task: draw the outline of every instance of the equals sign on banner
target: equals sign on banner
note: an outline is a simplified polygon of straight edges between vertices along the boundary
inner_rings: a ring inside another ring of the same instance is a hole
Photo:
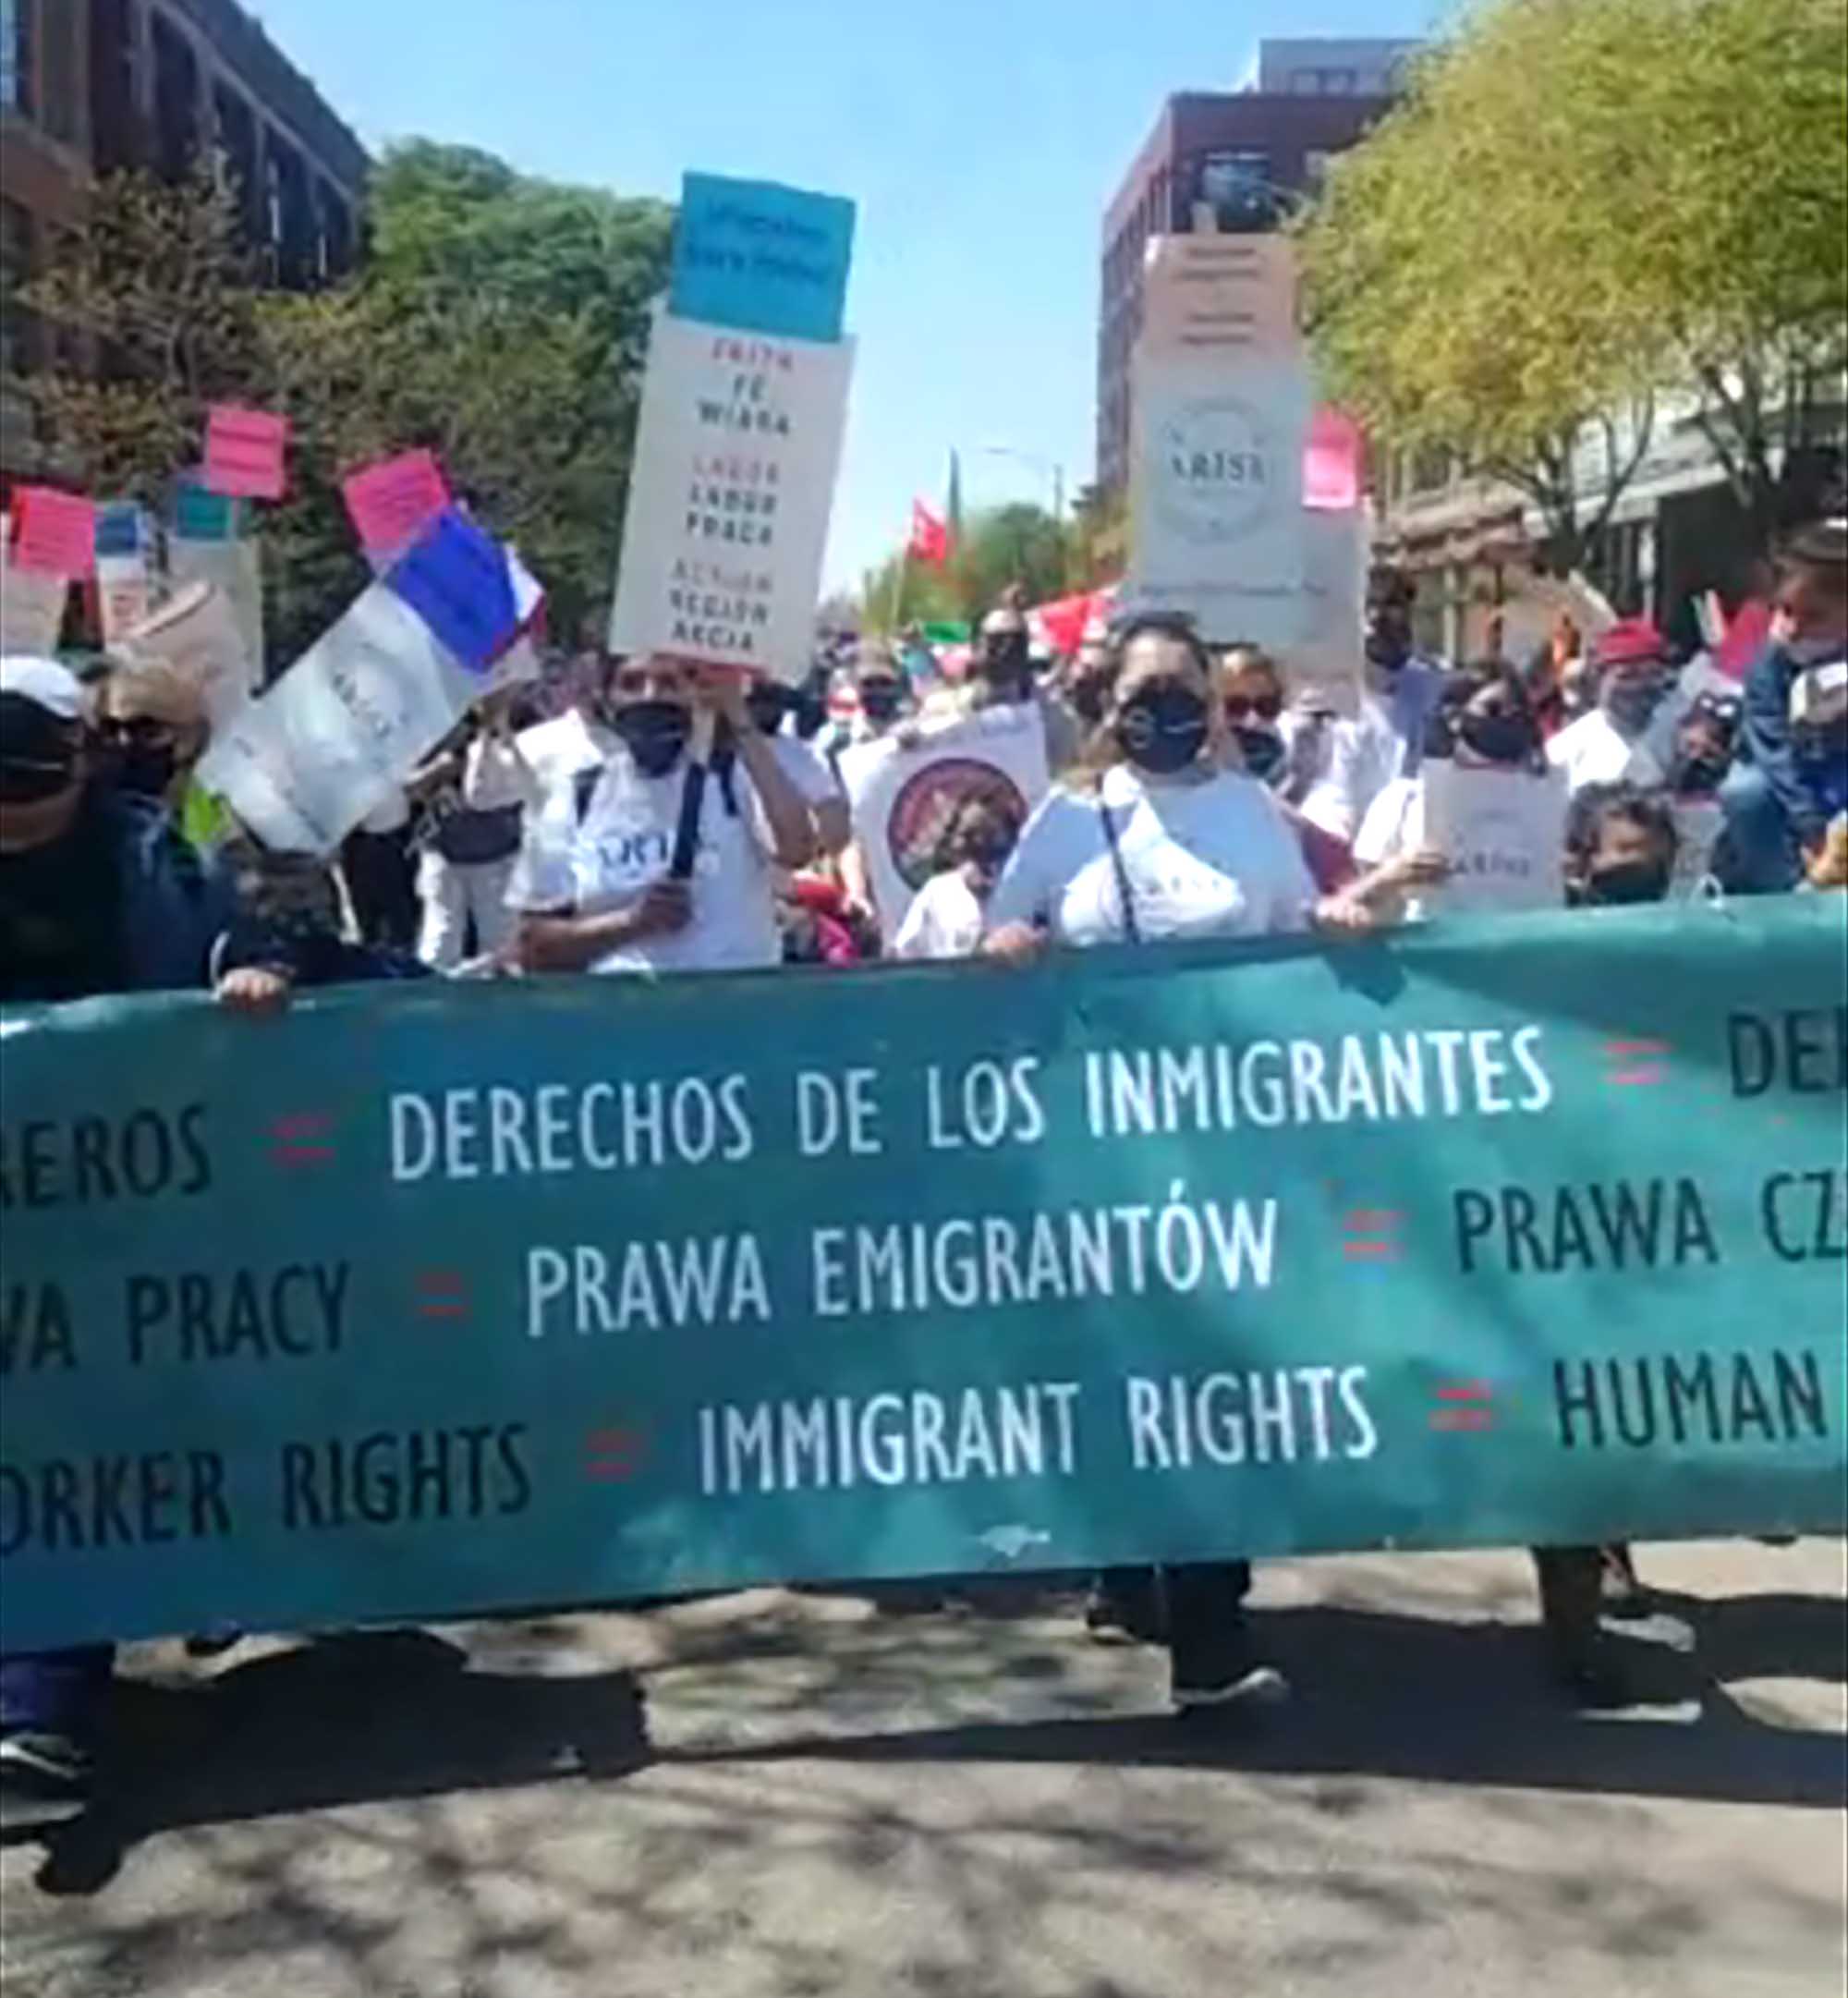
[[[1380,1262],[1399,1261],[1404,1251],[1397,1234],[1405,1217],[1402,1210],[1355,1208],[1343,1216],[1343,1256],[1348,1262]]]
[[[335,1156],[334,1147],[328,1140],[334,1122],[330,1113],[310,1112],[278,1117],[269,1126],[272,1163],[287,1169],[317,1168],[331,1163]]]
[[[646,1434],[638,1429],[619,1426],[593,1430],[585,1438],[583,1467],[586,1478],[598,1482],[627,1482],[639,1473],[646,1452]]]
[[[1672,1051],[1669,1041],[1660,1039],[1611,1039],[1601,1043],[1606,1064],[1604,1081],[1611,1087],[1652,1086],[1661,1084],[1667,1077],[1667,1058]]]
[[[1478,1380],[1439,1383],[1435,1387],[1435,1403],[1429,1417],[1429,1425],[1432,1431],[1452,1432],[1485,1431],[1494,1427],[1493,1394],[1489,1383]]]
[[[419,1315],[431,1319],[464,1318],[469,1314],[469,1305],[466,1280],[458,1271],[432,1269],[419,1272],[416,1279],[417,1309]]]

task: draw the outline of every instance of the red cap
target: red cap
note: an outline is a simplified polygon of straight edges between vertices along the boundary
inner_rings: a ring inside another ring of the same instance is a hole
[[[1594,660],[1599,667],[1665,660],[1668,647],[1662,636],[1649,618],[1637,617],[1619,620],[1597,638]]]

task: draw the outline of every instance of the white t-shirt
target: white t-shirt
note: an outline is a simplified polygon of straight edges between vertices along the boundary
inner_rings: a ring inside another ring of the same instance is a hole
[[[809,743],[796,737],[780,732],[767,738],[780,765],[804,800],[810,808],[842,799],[843,796],[835,773],[828,761]]]
[[[482,734],[470,744],[466,757],[461,786],[462,802],[468,810],[484,811],[504,810],[517,805],[538,805],[541,794],[514,741]]]
[[[568,776],[548,786],[539,809],[528,810],[524,843],[506,896],[508,907],[527,913],[570,908],[579,915],[602,914],[632,904],[651,885],[666,878],[672,861],[686,775],[684,763],[663,778],[645,778],[620,749],[604,762],[580,818],[574,784]],[[699,842],[690,883],[692,917],[684,930],[648,937],[610,952],[589,966],[593,972],[697,971],[768,967],[783,960],[775,915],[770,835],[760,801],[743,767],[734,767],[730,781],[736,811],[728,810],[720,781],[710,774],[704,788]]]
[[[1397,777],[1389,782],[1369,805],[1354,842],[1354,854],[1356,864],[1368,869],[1420,850],[1427,844],[1425,831],[1425,787],[1421,778]]]
[[[1029,821],[987,909],[988,926],[996,929],[1014,922],[1044,923],[1062,944],[1083,945],[1123,940],[1129,932],[1104,827],[1103,810],[1111,812],[1130,891],[1136,934],[1144,940],[1257,936],[1304,930],[1317,894],[1297,838],[1269,789],[1244,774],[1223,771],[1204,781],[1152,779],[1120,766],[1106,773],[1100,797],[1057,790],[1047,797]]]
[[[974,954],[984,928],[984,909],[958,867],[938,873],[927,882],[912,900],[893,946],[893,955],[901,959],[965,957]]]
[[[516,740],[542,798],[556,788],[568,788],[577,773],[604,764],[619,747],[616,737],[601,725],[590,721],[577,706],[553,718],[520,732]]]
[[[1619,733],[1600,706],[1595,707],[1559,731],[1546,746],[1550,764],[1566,772],[1569,794],[1574,795],[1588,786],[1626,784],[1647,789],[1663,786],[1672,759],[1674,734],[1690,703],[1677,688],[1665,699],[1641,735],[1631,741]]]

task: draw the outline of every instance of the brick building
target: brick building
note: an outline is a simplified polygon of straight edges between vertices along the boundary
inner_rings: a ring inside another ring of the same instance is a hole
[[[221,156],[243,190],[247,229],[273,281],[296,288],[323,282],[350,267],[359,253],[368,157],[359,140],[235,0],[0,0],[0,475],[55,473],[50,441],[37,437],[18,381],[44,359],[47,332],[17,306],[16,295],[58,231],[76,221],[91,174],[139,166],[176,179],[208,149]]]
[[[1131,358],[1140,322],[1145,247],[1151,237],[1206,229],[1242,231],[1275,227],[1293,199],[1313,191],[1331,156],[1356,142],[1390,105],[1392,82],[1414,43],[1379,41],[1268,41],[1260,43],[1250,89],[1226,93],[1171,95],[1106,213],[1103,227],[1098,350],[1097,482],[1107,494],[1120,492],[1126,483],[1131,430]]]

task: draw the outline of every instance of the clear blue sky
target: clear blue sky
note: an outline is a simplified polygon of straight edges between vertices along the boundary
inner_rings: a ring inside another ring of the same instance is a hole
[[[480,146],[531,174],[673,199],[688,166],[845,194],[859,205],[847,323],[860,347],[827,569],[829,583],[850,585],[903,535],[914,493],[942,502],[951,445],[962,452],[966,505],[1051,495],[1051,476],[981,449],[998,444],[1065,468],[1069,493],[1091,476],[1099,241],[1102,210],[1170,91],[1234,87],[1263,34],[1416,34],[1432,13],[1426,0],[1329,0],[1311,17],[1280,0],[1231,8],[1194,0],[255,0],[251,10],[372,149],[414,134]]]

